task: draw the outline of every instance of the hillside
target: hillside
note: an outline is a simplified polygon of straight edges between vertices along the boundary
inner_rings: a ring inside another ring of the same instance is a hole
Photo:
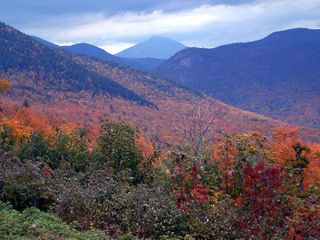
[[[31,36],[32,38],[42,44],[52,48],[60,48],[62,47],[58,45],[48,41],[44,39],[40,38],[36,36]]]
[[[183,85],[201,92],[227,103],[243,109],[255,112],[286,122],[311,127],[320,127],[320,113],[319,109],[320,101],[320,30],[300,29],[292,29],[287,31],[276,32],[263,39],[253,42],[232,44],[210,49],[189,48],[178,53],[160,66],[153,72],[160,76],[175,80]]]
[[[92,138],[96,138],[101,120],[107,118],[124,120],[139,128],[144,134],[158,142],[169,144],[173,144],[183,138],[183,130],[180,124],[188,124],[200,106],[204,120],[214,117],[213,132],[226,131],[244,132],[252,130],[263,129],[264,133],[269,133],[281,123],[254,113],[242,111],[214,99],[205,97],[174,82],[154,77],[150,74],[132,69],[114,62],[100,60],[78,55],[70,54],[57,50],[49,48],[33,40],[29,37],[13,29],[2,24],[1,31],[1,67],[0,72],[1,76],[8,79],[13,86],[7,96],[2,98],[4,112],[13,112],[9,109],[18,109],[26,99],[32,108],[45,115],[54,123],[59,122],[78,125],[89,130],[89,134]],[[309,137],[315,136],[313,140],[317,138],[316,132],[304,134]]]
[[[177,52],[187,47],[184,46],[184,45],[178,42],[168,38],[154,36],[141,43],[139,43],[129,48],[124,50],[117,54],[116,55],[120,57],[129,58],[150,58],[167,59],[174,55]]]
[[[214,99],[202,95],[197,92],[188,89],[178,84],[171,81],[155,77],[150,74],[129,69],[124,66],[104,61],[95,61],[91,59],[80,57],[75,57],[76,61],[87,66],[90,70],[99,72],[99,73],[111,78],[115,81],[131,90],[136,92],[148,100],[156,104],[158,108],[152,110],[143,108],[127,107],[122,108],[125,109],[125,116],[113,108],[111,109],[117,117],[143,129],[148,135],[153,134],[151,137],[160,137],[160,139],[165,139],[172,143],[183,137],[181,125],[190,123],[196,111],[200,109],[205,121],[214,116],[213,132],[217,133],[222,131],[231,132],[245,132],[255,130],[269,134],[271,130],[283,124],[282,123],[269,118],[251,112],[243,111]],[[320,131],[316,129],[304,128],[300,128],[300,132],[304,139],[318,142]],[[103,110],[108,112],[108,109]]]
[[[21,95],[31,96],[36,97],[38,94],[43,101],[55,98],[57,92],[66,94],[69,93],[77,93],[86,91],[94,95],[102,94],[106,96],[117,97],[136,102],[140,104],[151,104],[135,93],[129,90],[108,78],[86,69],[71,59],[71,56],[53,48],[51,48],[39,43],[28,36],[4,24],[0,23],[0,74],[11,82],[13,89]]]

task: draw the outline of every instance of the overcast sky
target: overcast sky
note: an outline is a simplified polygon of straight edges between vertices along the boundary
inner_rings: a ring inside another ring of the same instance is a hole
[[[209,48],[229,43],[255,40],[263,37],[274,31],[298,27],[320,28],[320,0],[0,0],[0,20],[28,34],[37,36],[61,45],[85,42],[99,46],[110,52],[115,53],[136,43],[144,40],[154,35],[169,37],[179,41],[188,46],[205,47]]]

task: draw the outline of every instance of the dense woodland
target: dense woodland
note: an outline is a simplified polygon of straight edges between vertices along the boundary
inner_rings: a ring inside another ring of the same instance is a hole
[[[175,145],[163,147],[147,137],[135,127],[120,120],[104,119],[94,140],[88,139],[86,129],[67,123],[52,123],[44,116],[36,114],[36,110],[27,101],[10,111],[1,102],[2,112],[0,123],[0,239],[209,239],[285,239],[289,240],[310,239],[319,239],[320,229],[320,145],[306,142],[300,139],[298,130],[288,126],[282,126],[274,130],[271,136],[265,137],[261,131],[242,133],[223,132],[213,134],[214,119],[201,114],[200,108],[193,115],[190,124],[180,124],[183,135],[182,140]],[[2,97],[11,86],[6,80],[0,80],[0,86]]]

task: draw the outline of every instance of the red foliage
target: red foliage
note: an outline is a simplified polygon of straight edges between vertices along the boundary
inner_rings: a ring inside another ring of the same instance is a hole
[[[201,183],[201,178],[199,174],[198,167],[194,166],[187,172],[182,172],[181,168],[178,164],[174,169],[174,174],[173,172],[172,178],[176,183],[176,188],[179,189],[179,193],[177,196],[176,203],[177,207],[183,211],[186,211],[192,207],[192,203],[198,202],[203,203],[208,202],[208,191],[206,187]]]
[[[291,235],[286,239],[289,240],[302,240],[303,238],[301,233],[302,233],[301,229],[302,228],[298,227],[295,229],[291,228],[289,231],[289,235]]]
[[[277,196],[277,191],[282,183],[282,178],[281,180],[282,173],[281,169],[275,168],[267,168],[265,163],[262,162],[256,166],[252,167],[248,164],[245,170],[244,187],[244,193],[250,208],[254,214],[259,215],[266,215],[270,216],[275,215],[278,211],[279,206]]]
[[[48,176],[52,175],[54,172],[55,171],[48,166],[49,165],[45,165],[42,170],[43,175],[47,177]]]
[[[226,137],[226,138],[218,142],[213,146],[212,153],[212,160],[218,165],[219,169],[223,174],[224,175],[222,180],[221,187],[225,189],[227,193],[229,189],[232,185],[233,170],[234,164],[234,159],[236,158],[237,154],[236,150],[235,149],[234,142],[228,137]]]
[[[206,202],[208,201],[208,197],[207,196],[208,192],[205,186],[201,184],[197,184],[191,191],[191,193],[190,191],[192,197],[194,198],[192,199],[203,201],[201,202]]]
[[[240,212],[238,224],[246,234],[258,237],[255,239],[268,239],[269,233],[286,225],[284,221],[287,215],[285,203],[281,200],[281,190],[283,171],[279,168],[268,168],[263,161],[256,166],[253,167],[249,165],[246,166],[245,171],[243,187],[243,199],[236,199],[235,205],[239,207]]]
[[[235,205],[239,207],[244,203],[244,198],[240,197],[239,197],[235,199]]]

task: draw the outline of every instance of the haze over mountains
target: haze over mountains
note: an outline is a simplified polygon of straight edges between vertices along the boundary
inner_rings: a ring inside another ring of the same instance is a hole
[[[71,54],[60,49],[51,48],[16,30],[4,24],[0,24],[0,75],[9,81],[12,86],[7,97],[2,99],[5,102],[21,105],[26,98],[31,106],[35,107],[50,115],[54,119],[67,119],[93,131],[98,128],[100,120],[106,117],[111,118],[122,119],[139,127],[148,135],[157,135],[157,139],[171,143],[177,141],[182,135],[182,129],[177,127],[183,119],[190,121],[195,105],[200,104],[204,116],[209,117],[215,116],[214,127],[217,131],[226,130],[243,132],[254,129],[258,126],[263,126],[264,131],[269,132],[281,123],[254,113],[246,112],[227,105],[213,99],[205,97],[198,93],[187,89],[176,83],[155,77],[147,73],[133,70],[123,65],[109,61],[86,57],[82,55]]]
[[[184,45],[174,40],[167,38],[156,36],[151,37],[145,41],[137,44],[118,53],[113,55],[102,49],[96,46],[86,43],[78,43],[73,45],[67,46],[60,46],[40,38],[36,36],[31,36],[36,40],[41,43],[50,47],[61,48],[74,53],[79,54],[83,54],[92,57],[96,57],[101,59],[121,62],[127,60],[128,62],[133,61],[145,60],[150,59],[161,63],[165,60],[170,58],[176,53],[186,48]]]
[[[106,60],[115,62],[126,65],[138,70],[150,71],[158,66],[165,61],[164,59],[152,58],[153,57],[139,58],[128,58],[118,57],[109,53],[103,49],[93,45],[86,43],[80,43],[68,46],[60,46],[35,36],[31,36],[36,40],[41,43],[49,47],[62,49],[75,54],[79,54],[100,59],[102,60]]]
[[[312,127],[320,127],[320,30],[313,30],[300,28],[277,32],[271,34],[265,38],[254,42],[231,44],[211,49],[188,48],[179,52],[156,69],[153,74],[174,80],[190,88],[204,93],[227,103],[243,109],[259,113],[286,122]]]
[[[134,46],[124,50],[117,54],[116,55],[120,57],[129,58],[150,58],[167,59],[174,55],[176,53],[185,48],[186,48],[184,45],[178,42],[168,38],[154,36],[141,43],[139,43]]]

